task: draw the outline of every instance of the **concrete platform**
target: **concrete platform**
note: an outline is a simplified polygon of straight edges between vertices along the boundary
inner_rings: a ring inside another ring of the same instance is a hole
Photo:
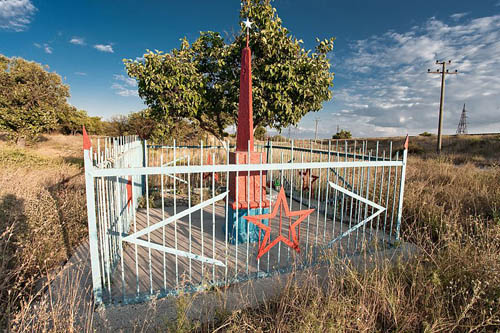
[[[349,224],[336,222],[316,210],[300,224],[299,236],[300,246],[300,253],[296,252],[281,241],[259,260],[257,260],[258,243],[229,244],[226,240],[224,230],[226,220],[225,205],[222,201],[191,214],[191,234],[189,224],[189,216],[183,217],[176,222],[152,232],[150,236],[150,241],[158,244],[221,261],[226,267],[209,264],[137,245],[124,242],[124,253],[123,268],[119,261],[112,277],[111,293],[105,300],[113,302],[132,302],[147,298],[153,295],[166,295],[179,287],[189,290],[214,284],[224,285],[226,280],[230,284],[279,271],[286,271],[298,266],[319,260],[322,253],[330,241],[349,228]],[[369,250],[382,243],[387,236],[380,233],[376,238],[368,229],[362,227],[350,235],[335,243],[333,248],[340,256],[353,256],[360,250],[362,245]],[[149,209],[149,225],[152,225],[173,214],[173,207],[167,207],[162,215],[162,209]],[[140,209],[137,213],[135,228],[139,231],[148,225],[147,209]],[[279,216],[271,221],[272,229],[271,240],[278,236]],[[288,218],[283,218],[282,234],[287,238],[289,222]],[[307,206],[299,207],[299,203],[293,201],[291,210],[307,209]],[[177,206],[177,213],[188,208],[185,206]],[[147,235],[139,238],[148,242]],[[351,225],[355,225],[354,214]],[[132,224],[131,232],[135,229]]]
[[[328,282],[338,278],[351,269],[362,271],[381,265],[402,260],[410,260],[419,250],[413,245],[402,241],[398,246],[371,252],[365,252],[327,264],[321,264],[307,269],[256,280],[239,283],[227,288],[219,288],[210,291],[184,295],[181,303],[177,297],[172,296],[159,299],[154,298],[150,301],[139,304],[100,307],[94,314],[94,327],[97,332],[114,330],[123,331],[164,331],[170,322],[174,325],[180,314],[191,322],[204,323],[214,320],[221,313],[228,313],[244,308],[257,306],[276,299],[292,279],[299,285],[306,285],[317,280],[320,285],[328,286]]]
[[[189,294],[181,303],[176,296],[158,298],[153,296],[148,302],[124,305],[101,305],[93,310],[92,302],[89,252],[87,243],[83,244],[65,267],[51,283],[52,295],[58,295],[54,302],[72,311],[72,320],[85,327],[90,322],[96,332],[123,331],[164,331],[167,323],[175,320],[183,310],[190,321],[206,322],[214,319],[218,313],[232,311],[246,307],[253,307],[273,299],[279,295],[290,279],[304,285],[311,282],[311,276],[325,282],[334,279],[344,272],[346,260],[353,268],[361,270],[369,269],[386,261],[407,260],[419,250],[413,245],[402,241],[395,246],[377,246],[387,244],[381,232],[376,238],[365,229],[366,251],[361,252],[354,249],[355,232],[338,243],[333,249],[333,255],[338,254],[339,258],[304,269],[295,269],[294,264],[304,262],[306,253],[310,256],[323,244],[340,233],[340,223],[333,224],[332,219],[328,219],[324,230],[324,215],[312,214],[310,218],[309,241],[310,247],[306,252],[307,220],[302,224],[300,241],[302,252],[298,255],[283,245],[272,249],[269,256],[270,267],[293,267],[291,272],[231,284],[227,287],[209,289],[204,292]],[[221,224],[225,222],[224,214],[225,206],[221,203],[213,207],[208,207],[203,211],[204,253],[211,256],[213,216],[215,219],[215,239],[216,259],[226,250]],[[135,246],[130,244],[125,246],[124,266],[126,295],[135,297],[136,278],[135,273]],[[149,250],[138,246],[138,262],[140,289],[141,295],[148,295],[151,288],[149,270]],[[246,246],[238,246],[238,267],[236,263],[236,246],[228,246],[228,276],[235,276],[237,267],[240,279],[246,276]],[[163,288],[163,253],[151,250],[153,289],[155,293]],[[258,264],[255,258],[257,251],[256,244],[249,244],[249,273],[257,271],[264,272],[267,268],[267,257]],[[179,248],[186,248],[185,239],[189,240],[189,222],[187,217],[178,221],[177,228],[178,244]],[[175,281],[175,255],[165,255],[167,286],[172,286]],[[119,264],[113,276],[112,296],[121,301],[121,268]],[[185,284],[189,283],[189,260],[178,258],[179,271]],[[199,212],[191,217],[193,235],[201,235],[201,216]],[[192,283],[201,278],[201,264],[192,260]],[[138,212],[137,227],[138,231],[147,224],[147,212],[143,209]],[[150,225],[161,220],[161,209],[150,209]],[[166,229],[166,244],[175,246],[175,234],[172,229]],[[213,265],[204,265],[204,277],[213,277]],[[225,268],[215,267],[216,278],[224,278]],[[193,252],[201,252],[201,239],[193,242]],[[162,241],[162,230],[157,233],[152,233],[151,240]],[[358,241],[360,244],[364,233],[360,229]],[[166,209],[166,214],[173,214],[173,207]],[[292,210],[299,209],[298,204],[293,203]],[[342,231],[347,230],[348,225],[342,225]],[[318,233],[318,245],[316,245],[316,229]],[[177,212],[186,207],[178,206]],[[50,297],[47,292],[42,299]],[[182,302],[187,302],[187,306],[181,306]],[[323,240],[323,229],[326,235]]]

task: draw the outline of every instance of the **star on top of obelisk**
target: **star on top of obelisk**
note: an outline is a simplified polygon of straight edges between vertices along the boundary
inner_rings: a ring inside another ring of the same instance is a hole
[[[247,30],[246,39],[246,44],[248,48],[249,40],[249,30],[251,27],[253,23],[253,22],[250,21],[248,17],[247,18],[244,22],[243,20],[243,22]]]
[[[244,24],[247,29],[247,32],[250,27],[251,29],[251,27],[253,23],[253,22],[250,21],[248,17],[245,21],[243,21]]]

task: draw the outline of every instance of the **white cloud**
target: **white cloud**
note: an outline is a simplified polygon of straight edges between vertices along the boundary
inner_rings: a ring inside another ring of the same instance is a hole
[[[0,29],[12,30],[17,32],[24,31],[31,22],[33,16],[37,9],[30,0],[0,0]]]
[[[98,44],[94,45],[94,48],[102,52],[110,53],[114,53],[114,51],[112,47],[112,45],[108,44],[107,45],[101,44]]]
[[[133,79],[120,74],[120,75],[116,74],[113,76],[115,81],[112,85],[111,87],[118,95],[126,97],[131,96],[138,96],[137,86],[137,82]]]
[[[53,49],[51,47],[46,44],[44,46],[44,52],[48,54],[52,54],[53,53]]]
[[[76,72],[73,74],[80,76],[87,76],[87,73],[83,72]]]
[[[120,74],[120,75],[115,74],[114,76],[113,76],[115,80],[123,82],[126,85],[130,87],[137,87],[137,83],[135,79],[128,77],[125,76]]]
[[[500,81],[496,73],[500,71],[500,40],[500,15],[496,15],[448,24],[433,18],[405,32],[390,32],[352,43],[352,54],[344,60],[333,70],[347,79],[343,87],[333,90],[333,101],[326,104],[323,114],[328,112],[329,124],[324,123],[326,127],[334,128],[339,122],[342,128],[351,129],[354,135],[363,136],[404,134],[408,132],[414,134],[425,131],[435,132],[437,127],[440,87],[440,76],[427,74],[427,69],[436,70],[435,60],[451,60],[450,71],[458,70],[460,74],[447,76],[446,81],[444,128],[445,133],[454,133],[456,129],[464,102],[469,113],[469,132],[500,131]]]
[[[69,42],[76,45],[86,45],[86,42],[85,44],[84,38],[78,37],[72,37],[70,41]]]
[[[126,97],[131,96],[138,96],[138,93],[136,89],[130,89],[123,85],[122,84],[114,83],[111,87],[118,95]]]
[[[451,15],[450,18],[451,18],[456,21],[457,21],[469,14],[466,12],[462,12],[464,13],[456,13]]]
[[[45,53],[50,54],[54,53],[53,52],[53,48],[48,45],[50,44],[45,43],[42,45],[38,43],[33,43],[34,46],[38,48],[43,49]]]

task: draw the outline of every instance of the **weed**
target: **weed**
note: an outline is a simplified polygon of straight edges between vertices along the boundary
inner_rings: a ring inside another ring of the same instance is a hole
[[[233,311],[218,308],[215,321],[202,326],[188,319],[189,301],[185,295],[177,299],[177,320],[167,323],[167,329],[174,331],[187,331],[191,330],[236,332],[247,331],[315,332],[320,331],[374,331],[433,332],[494,331],[500,328],[500,173],[498,166],[500,143],[496,135],[477,138],[465,136],[444,138],[444,153],[439,156],[433,153],[436,138],[424,136],[410,139],[425,151],[417,156],[409,154],[403,217],[401,231],[402,239],[418,245],[420,252],[409,261],[383,262],[361,272],[347,263],[335,262],[326,283],[313,273],[300,280],[291,278],[279,296],[256,307],[248,307]],[[60,297],[39,297],[36,284],[46,271],[59,266],[86,235],[86,222],[83,177],[77,164],[67,164],[61,156],[80,158],[79,153],[54,155],[64,138],[50,138],[34,148],[24,150],[0,148],[0,161],[5,161],[0,172],[0,292],[0,326],[10,325],[14,331],[73,331],[92,330],[92,306],[77,299],[78,284],[68,282]],[[79,148],[73,147],[69,151],[80,152]],[[369,147],[375,146],[374,142],[368,141]],[[193,192],[193,201],[199,200]]]

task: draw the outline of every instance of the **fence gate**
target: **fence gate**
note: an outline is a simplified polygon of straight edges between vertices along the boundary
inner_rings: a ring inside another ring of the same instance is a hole
[[[135,137],[108,138],[96,140],[93,147],[85,135],[84,153],[91,260],[94,296],[97,303],[131,303],[143,301],[153,296],[159,297],[231,284],[305,268],[325,261],[330,256],[350,256],[391,246],[399,237],[407,156],[407,140],[403,149],[393,151],[392,142],[350,141],[269,143],[257,146],[255,151],[233,153],[230,144],[189,146],[171,145],[149,145]]]

